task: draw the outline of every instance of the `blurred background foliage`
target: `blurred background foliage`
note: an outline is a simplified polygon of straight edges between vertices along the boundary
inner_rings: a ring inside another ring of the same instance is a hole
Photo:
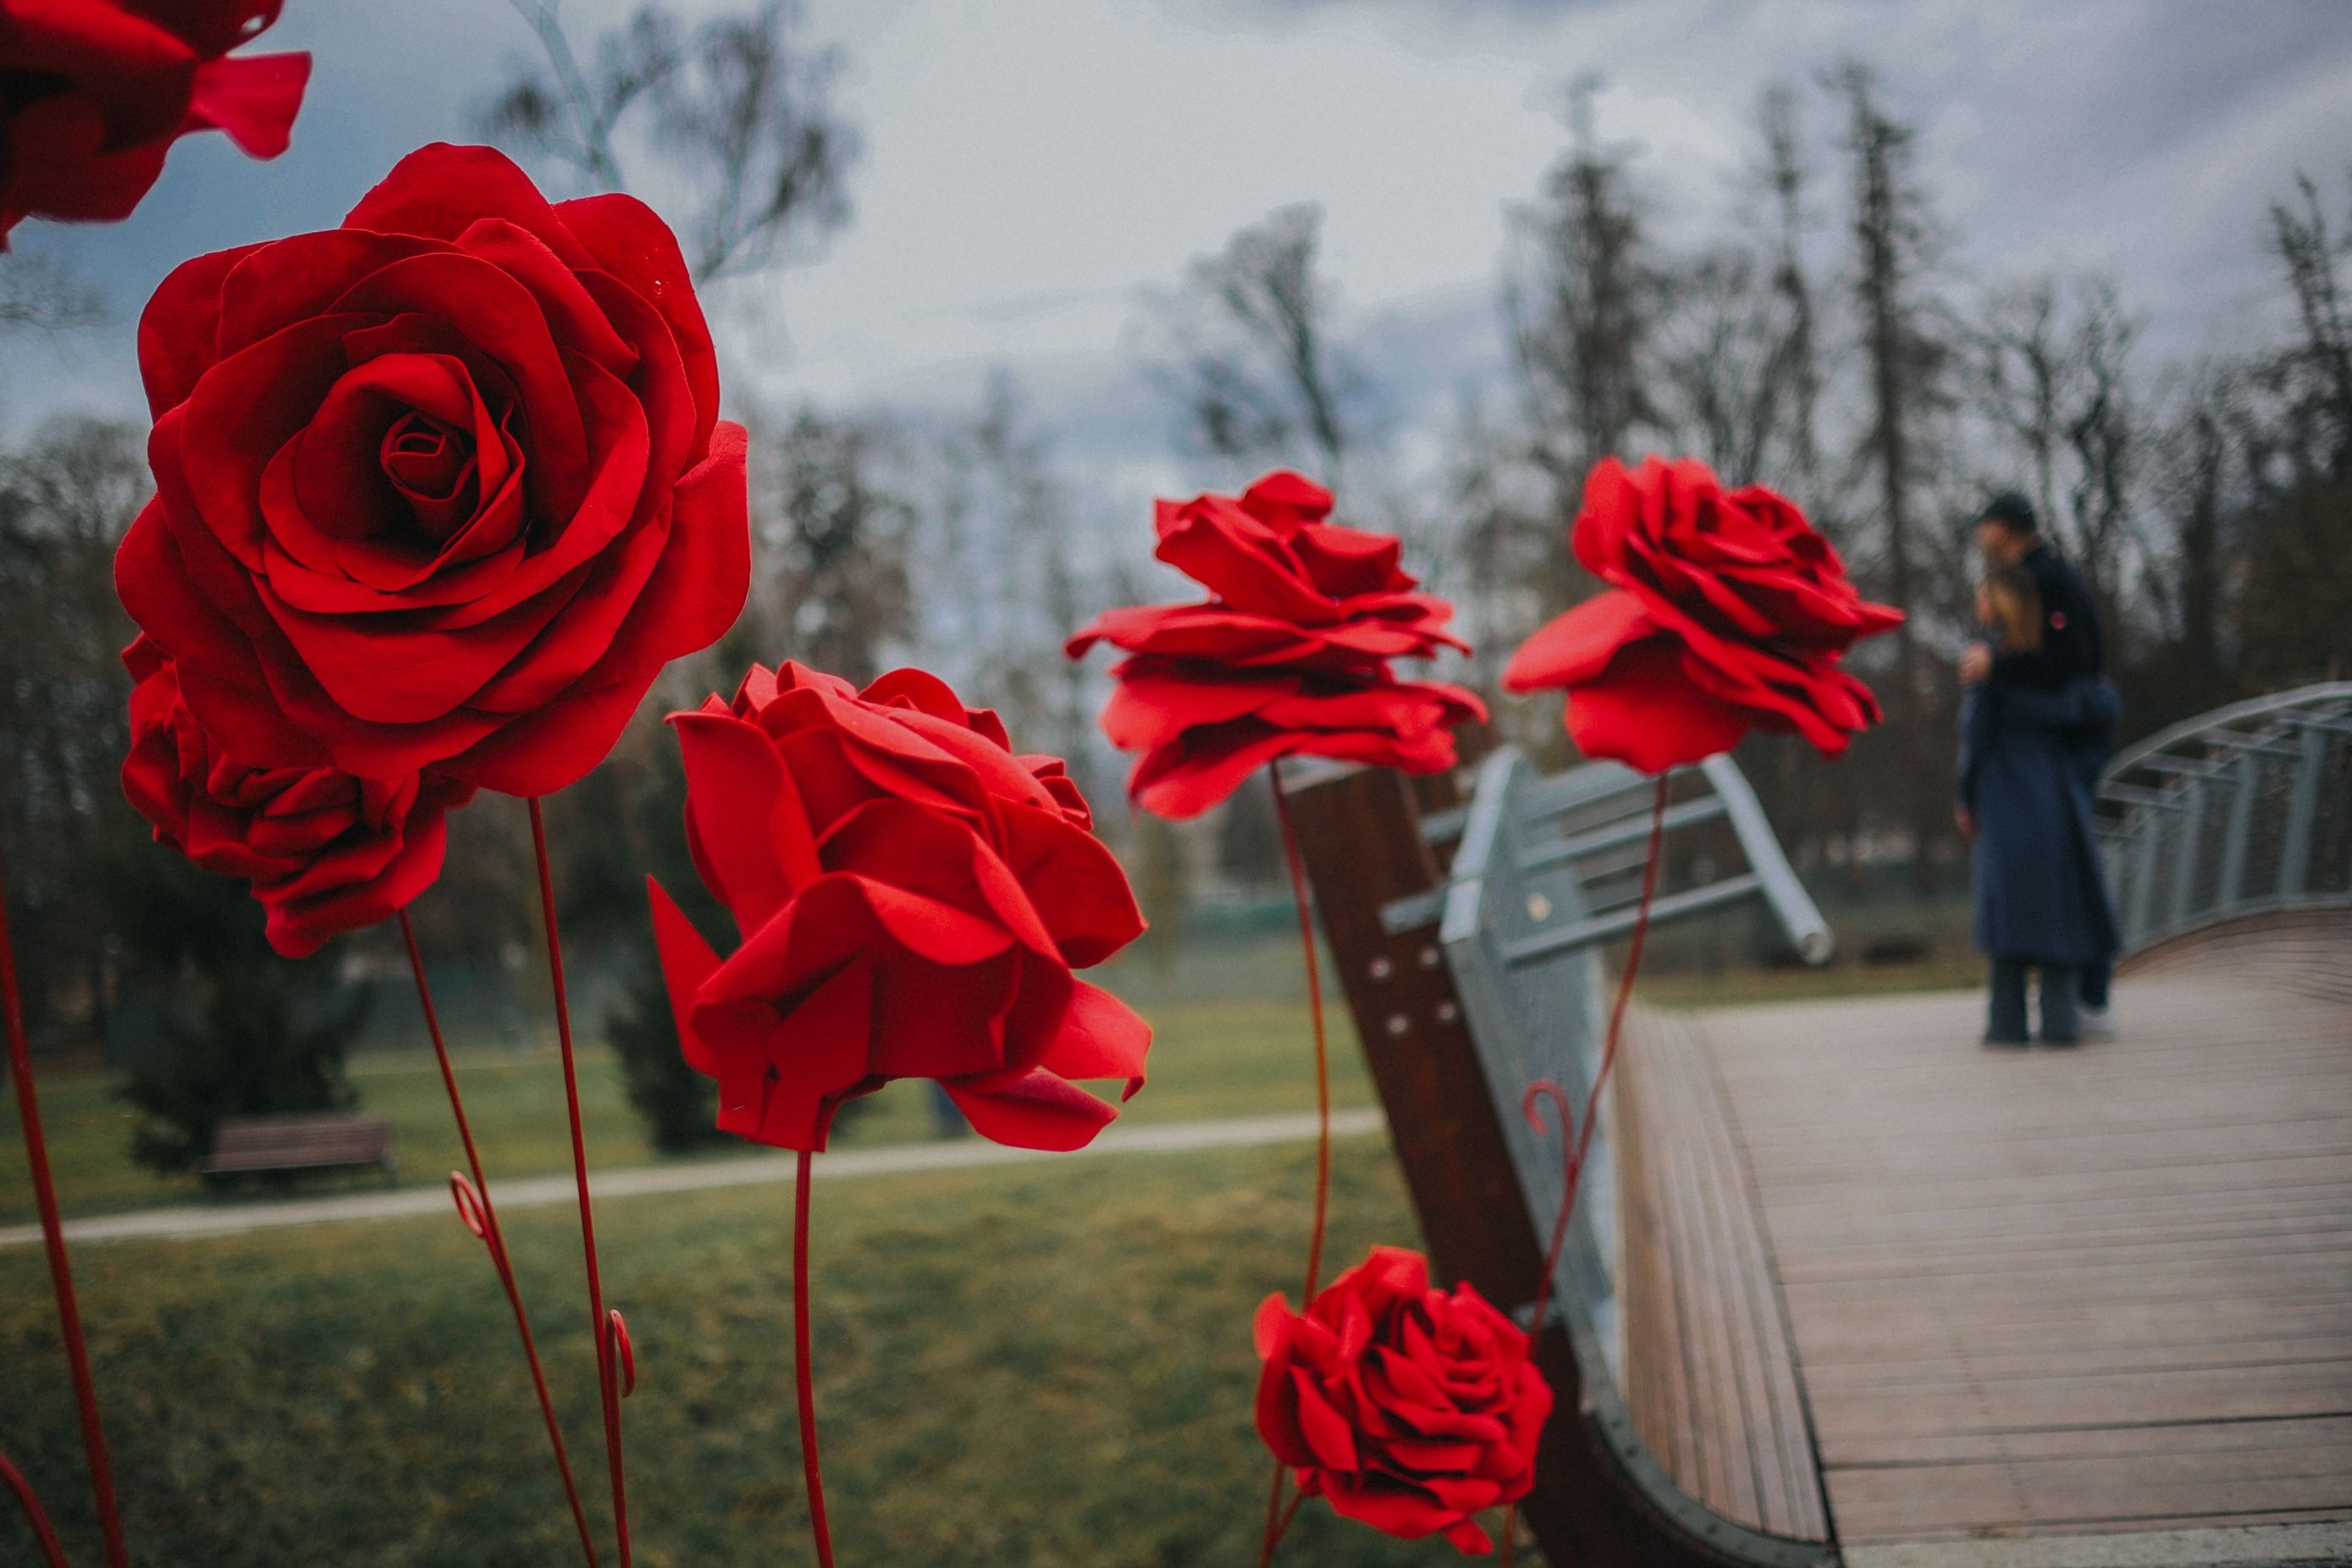
[[[1558,160],[1514,214],[1496,297],[1513,367],[1501,395],[1466,398],[1434,458],[1408,470],[1394,458],[1373,354],[1322,265],[1319,208],[1304,201],[1168,265],[1168,283],[1135,307],[1139,368],[1166,393],[1171,450],[1195,483],[1225,488],[1286,463],[1333,479],[1347,519],[1403,535],[1410,566],[1457,604],[1484,689],[1518,638],[1591,589],[1565,548],[1584,472],[1602,456],[1678,450],[1790,493],[1841,547],[1866,590],[1909,611],[1905,630],[1857,653],[1889,716],[1830,773],[1793,742],[1759,737],[1739,754],[1797,863],[1864,953],[1934,963],[1961,957],[1959,849],[1948,823],[1956,655],[1969,628],[1968,518],[1989,488],[2022,487],[2100,597],[2131,735],[2241,695],[2343,673],[2352,608],[2352,345],[2344,171],[2277,169],[2249,195],[2243,242],[2275,260],[2273,309],[2205,324],[2240,338],[2187,362],[2150,362],[2145,313],[2101,275],[1962,278],[1906,104],[1862,61],[1824,60],[1817,77],[1766,92],[1754,111],[1747,188],[1707,233],[1659,207],[1638,150],[1604,137],[1578,83]],[[680,772],[660,715],[731,689],[749,661],[794,658],[856,679],[919,662],[1003,716],[1021,747],[1067,756],[1156,926],[1120,973],[1123,987],[1174,985],[1188,954],[1283,925],[1276,831],[1262,789],[1194,825],[1134,819],[1118,808],[1123,766],[1094,728],[1105,674],[1060,656],[1065,635],[1102,609],[1184,591],[1149,560],[1148,501],[1073,471],[1008,374],[959,417],[803,405],[733,408],[752,428],[756,581],[740,622],[715,649],[672,668],[601,770],[547,805],[578,1017],[607,1039],[652,1148],[682,1152],[707,1142],[709,1087],[680,1066],[651,954],[642,878],[656,873],[719,942],[730,940],[683,853]],[[143,1158],[177,1164],[200,1153],[221,1115],[350,1104],[344,1054],[423,1046],[407,998],[358,999],[406,978],[393,934],[363,932],[299,965],[269,958],[240,893],[153,847],[120,793],[130,629],[111,589],[112,548],[151,490],[138,427],[60,413],[0,453],[0,852],[37,1046],[119,1072]],[[852,222],[860,141],[831,94],[842,61],[785,5],[691,22],[654,5],[599,37],[567,37],[552,5],[517,0],[543,50],[483,105],[481,129],[542,169],[610,189],[653,165],[704,279],[788,268]],[[446,870],[413,912],[453,1035],[467,1047],[537,1047],[551,1031],[522,807],[485,797],[453,818]],[[74,332],[121,307],[41,257],[0,258],[0,340]],[[1765,946],[1751,928],[1722,925],[1660,946],[1661,973],[1755,957]],[[1564,761],[1555,700],[1497,705],[1505,735]]]

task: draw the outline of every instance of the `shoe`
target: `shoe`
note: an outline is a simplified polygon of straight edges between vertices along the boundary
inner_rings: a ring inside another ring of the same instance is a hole
[[[2032,1042],[2028,1037],[1998,1035],[1988,1033],[1982,1039],[1983,1046],[1989,1048],[2002,1049],[2022,1049],[2030,1047]]]
[[[2080,1037],[2084,1040],[2110,1040],[2115,1038],[2115,1028],[2109,1009],[2083,1006],[2078,1009]]]

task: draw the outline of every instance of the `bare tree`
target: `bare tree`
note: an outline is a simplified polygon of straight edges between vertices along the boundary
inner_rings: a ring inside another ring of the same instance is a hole
[[[847,219],[846,174],[857,152],[856,132],[832,110],[831,89],[841,65],[837,49],[809,47],[799,36],[801,8],[790,0],[772,0],[747,14],[713,17],[687,36],[667,9],[649,4],[597,39],[591,66],[583,66],[563,26],[558,0],[509,0],[540,42],[545,65],[521,67],[481,114],[485,133],[570,165],[604,190],[630,188],[621,153],[626,122],[644,121],[643,144],[655,154],[665,181],[691,192],[692,207],[677,226],[686,238],[688,264],[700,282],[763,268],[797,244],[819,241]]]
[[[1318,460],[1324,479],[1337,488],[1352,434],[1350,426],[1362,382],[1352,363],[1334,342],[1335,285],[1318,269],[1322,208],[1312,203],[1283,207],[1234,235],[1221,253],[1194,259],[1181,289],[1160,307],[1160,326],[1180,363],[1174,374],[1190,442],[1210,455],[1239,463],[1284,458]]]
[[[9,868],[9,897],[40,918],[14,922],[33,1017],[57,1017],[68,990],[80,995],[93,1025],[103,1013],[106,910],[92,889],[144,834],[122,798],[115,776],[128,746],[126,707],[131,684],[118,656],[132,631],[111,586],[113,551],[152,489],[143,458],[143,432],[128,425],[67,417],[47,425],[19,451],[0,456],[0,621],[9,631],[0,641],[0,850]]]
[[[1861,62],[1850,62],[1835,72],[1832,85],[1844,99],[1849,121],[1843,145],[1850,161],[1853,260],[1852,288],[1866,375],[1866,423],[1855,453],[1856,471],[1868,476],[1876,492],[1880,528],[1878,556],[1886,596],[1914,616],[1895,632],[1898,709],[1915,708],[1922,699],[1917,616],[1927,597],[1920,513],[1927,467],[1922,443],[1925,424],[1949,401],[1943,382],[1949,356],[1924,285],[1936,244],[1924,194],[1915,182],[1915,129],[1893,120],[1879,101],[1874,74]]]
[[[2304,340],[2284,356],[2287,372],[2305,385],[2304,401],[2326,427],[2322,458],[2334,477],[2352,479],[2352,321],[2347,319],[2338,264],[2347,244],[2331,231],[2314,184],[2306,174],[2297,174],[2298,205],[2278,201],[2270,206],[2271,245],[2284,267],[2304,331]]]
[[[762,596],[771,596],[789,652],[819,668],[862,685],[881,674],[889,648],[914,635],[914,607],[909,571],[914,509],[889,488],[881,469],[886,436],[870,424],[832,419],[806,406],[793,415],[774,444],[776,480],[759,523],[763,560],[775,574]],[[780,655],[771,649],[761,655],[772,661]]]
[[[1767,88],[1759,105],[1759,121],[1766,153],[1764,181],[1773,198],[1776,235],[1771,286],[1783,315],[1772,368],[1772,384],[1786,390],[1789,454],[1794,474],[1807,492],[1814,491],[1821,465],[1818,440],[1818,412],[1822,385],[1817,342],[1817,308],[1804,257],[1804,237],[1808,221],[1806,193],[1812,174],[1803,154],[1795,92],[1783,84]]]
[[[1670,290],[1669,278],[1650,254],[1642,211],[1631,187],[1625,155],[1599,143],[1591,107],[1599,79],[1587,77],[1570,89],[1571,150],[1548,175],[1540,199],[1514,216],[1515,256],[1506,273],[1505,301],[1535,458],[1553,475],[1563,516],[1572,514],[1587,470],[1603,457],[1623,454],[1636,431],[1667,426],[1650,392],[1649,342]]]
[[[54,332],[100,323],[106,317],[105,300],[101,292],[80,279],[70,267],[55,257],[19,250],[0,255],[0,336],[24,332]]]

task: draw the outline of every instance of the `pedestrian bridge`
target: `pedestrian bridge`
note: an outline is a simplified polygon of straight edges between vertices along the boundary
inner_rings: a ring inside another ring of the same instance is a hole
[[[1671,1013],[1635,1008],[1538,1353],[1561,1394],[1527,1514],[1557,1563],[1850,1563],[1854,1568],[2073,1568],[2076,1565],[2352,1563],[2352,686],[2330,686],[2224,710],[2153,739],[2110,769],[2100,811],[2128,952],[2115,984],[2116,1036],[2071,1049],[1984,1050],[1979,995],[1925,994]],[[1500,1302],[1532,1303],[1561,1185],[1559,1148],[1521,1119],[1524,1086],[1548,1075],[1582,1100],[1597,1062],[1607,988],[1597,944],[1629,929],[1650,817],[1649,783],[1605,763],[1545,778],[1507,752],[1487,759],[1462,801],[1370,771],[1329,770],[1292,784],[1317,895],[1434,1261]],[[1662,917],[1758,901],[1797,952],[1819,962],[1830,941],[1734,768],[1720,760],[1673,784]]]

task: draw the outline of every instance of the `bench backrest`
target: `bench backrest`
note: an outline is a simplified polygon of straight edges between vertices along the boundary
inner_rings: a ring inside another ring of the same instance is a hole
[[[1529,1306],[1561,1190],[1561,1144],[1528,1128],[1519,1098],[1537,1077],[1557,1080],[1581,1107],[1597,1068],[1606,1000],[1599,948],[1631,929],[1648,837],[1654,782],[1610,763],[1546,777],[1507,749],[1486,759],[1463,799],[1443,784],[1415,787],[1392,773],[1334,766],[1286,772],[1319,908],[1436,1269],[1446,1279],[1467,1279],[1507,1310]],[[1639,1442],[1622,1396],[1614,1237],[1616,1170],[1605,1132],[1597,1140],[1538,1353],[1560,1399],[1527,1513],[1555,1560],[1652,1563],[1814,1563],[1822,1548],[1769,1538],[1713,1512],[1681,1490]],[[1738,767],[1721,758],[1675,776],[1667,818],[1671,855],[1682,873],[1653,906],[1654,925],[1754,900],[1773,910],[1789,944],[1811,963],[1830,956],[1829,932],[1789,868]]]
[[[292,1168],[373,1163],[382,1159],[391,1146],[391,1127],[387,1121],[338,1113],[296,1114],[227,1120],[221,1124],[207,1168],[215,1170]]]

